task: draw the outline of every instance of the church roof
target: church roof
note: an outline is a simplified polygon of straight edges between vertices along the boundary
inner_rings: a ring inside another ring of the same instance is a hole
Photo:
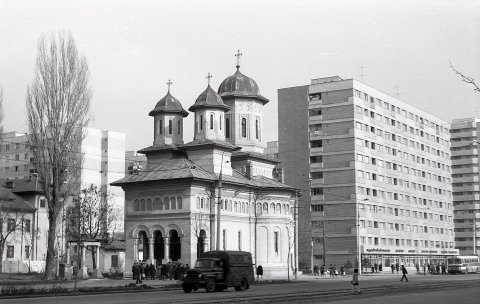
[[[236,151],[232,153],[232,160],[254,159],[257,159],[270,162],[270,163],[275,164],[280,163],[280,161],[268,155],[256,152],[244,151]]]
[[[257,84],[254,80],[247,76],[241,73],[237,64],[237,71],[232,75],[226,78],[220,85],[218,89],[218,93],[222,98],[237,97],[250,97],[258,99],[265,104],[270,101],[259,93],[259,88]]]
[[[194,104],[189,109],[189,111],[194,111],[199,108],[218,108],[222,109],[229,110],[229,106],[226,105],[223,101],[221,97],[211,88],[210,83],[205,90],[198,96]]]
[[[154,116],[155,114],[164,113],[178,113],[182,115],[184,117],[188,116],[188,112],[184,110],[180,102],[174,97],[170,94],[170,89],[162,99],[161,98],[158,102],[155,107],[149,114],[150,116]]]
[[[156,181],[162,181],[180,179],[192,179],[208,181],[217,181],[220,175],[203,169],[187,159],[181,157],[164,160],[161,163],[149,164],[145,170],[141,171],[137,174],[128,175],[121,179],[112,183],[113,186],[119,186],[141,182]],[[257,176],[250,180],[245,176],[234,169],[232,175],[222,175],[222,179],[223,183],[227,183],[265,189],[273,189],[294,190],[294,188],[272,179],[261,176]]]
[[[193,141],[192,141],[182,145],[178,147],[181,148],[187,148],[202,147],[210,145],[211,146],[216,146],[226,148],[230,150],[237,150],[241,149],[240,147],[233,145],[227,141],[210,139],[198,139]]]

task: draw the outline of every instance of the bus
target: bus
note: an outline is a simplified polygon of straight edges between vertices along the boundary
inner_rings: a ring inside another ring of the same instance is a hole
[[[479,257],[477,256],[457,256],[449,258],[448,257],[447,263],[448,261],[448,272],[452,274],[457,273],[461,273],[465,274],[472,273],[480,273],[480,264]]]

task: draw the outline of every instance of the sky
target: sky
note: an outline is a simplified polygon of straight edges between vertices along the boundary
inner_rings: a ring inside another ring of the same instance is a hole
[[[453,63],[458,70],[480,81],[480,1],[458,0],[454,1],[338,0],[254,0],[150,1],[142,0],[128,1],[112,0],[52,1],[0,0],[0,84],[4,92],[5,131],[27,131],[25,100],[27,86],[33,79],[37,42],[41,35],[69,31],[75,40],[80,53],[86,57],[90,70],[90,86],[93,92],[91,103],[92,127],[125,133],[127,150],[138,150],[153,144],[153,118],[147,115],[167,92],[167,80],[172,79],[171,93],[188,109],[207,85],[206,74],[212,73],[211,86],[216,90],[224,79],[235,72],[235,54],[238,48],[242,51],[241,72],[257,81],[262,95],[270,99],[264,110],[264,142],[277,140],[277,89],[309,84],[310,79],[337,75],[345,79],[355,78],[447,121],[458,118],[480,116],[480,94],[454,74],[449,65]],[[185,142],[193,139],[193,112],[185,120]]]

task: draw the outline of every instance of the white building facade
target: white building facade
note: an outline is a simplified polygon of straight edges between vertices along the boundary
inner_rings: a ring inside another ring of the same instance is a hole
[[[480,248],[480,179],[479,167],[480,118],[453,119],[450,132],[451,136],[451,148],[453,191],[454,216],[455,230],[455,239],[456,245],[462,255],[478,255]]]
[[[292,210],[294,202],[294,189],[272,179],[272,170],[278,161],[264,154],[261,134],[262,118],[262,107],[268,100],[259,94],[258,87],[253,80],[241,74],[237,64],[237,72],[223,81],[217,94],[209,85],[198,97],[189,110],[194,113],[195,127],[194,140],[185,144],[183,140],[183,120],[188,114],[177,99],[168,92],[150,113],[154,120],[154,145],[139,151],[147,156],[147,163],[140,172],[128,176],[112,184],[122,187],[125,192],[126,275],[131,275],[130,270],[134,262],[139,260],[157,264],[175,261],[192,266],[200,253],[211,250],[241,250],[251,252],[256,265],[262,265],[266,275],[277,274],[286,275],[294,243]]]
[[[310,85],[279,90],[279,132],[284,132],[285,138],[279,137],[279,152],[286,183],[292,185],[298,184],[304,194],[300,207],[300,223],[304,220],[310,224],[305,230],[311,229],[311,243],[307,243],[309,235],[300,236],[300,257],[306,265],[319,264],[357,266],[360,259],[364,265],[372,266],[376,264],[385,267],[398,263],[410,266],[444,262],[446,256],[458,254],[454,241],[450,154],[450,136],[447,122],[354,79],[345,80],[337,76],[312,80]],[[299,127],[297,121],[306,121]]]

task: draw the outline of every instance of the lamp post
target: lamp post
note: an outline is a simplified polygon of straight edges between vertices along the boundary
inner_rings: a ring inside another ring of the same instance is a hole
[[[221,201],[222,181],[223,161],[223,159],[225,151],[222,152],[221,161],[221,166],[219,175],[218,186],[217,207],[217,229],[216,246],[216,250],[219,251],[220,249],[220,238],[221,226],[220,228],[221,220]]]
[[[357,255],[358,265],[359,275],[363,274],[362,273],[362,265],[361,256],[360,233],[360,216],[359,201],[368,201],[368,198],[367,198],[360,200],[356,200],[356,230],[357,250]]]

